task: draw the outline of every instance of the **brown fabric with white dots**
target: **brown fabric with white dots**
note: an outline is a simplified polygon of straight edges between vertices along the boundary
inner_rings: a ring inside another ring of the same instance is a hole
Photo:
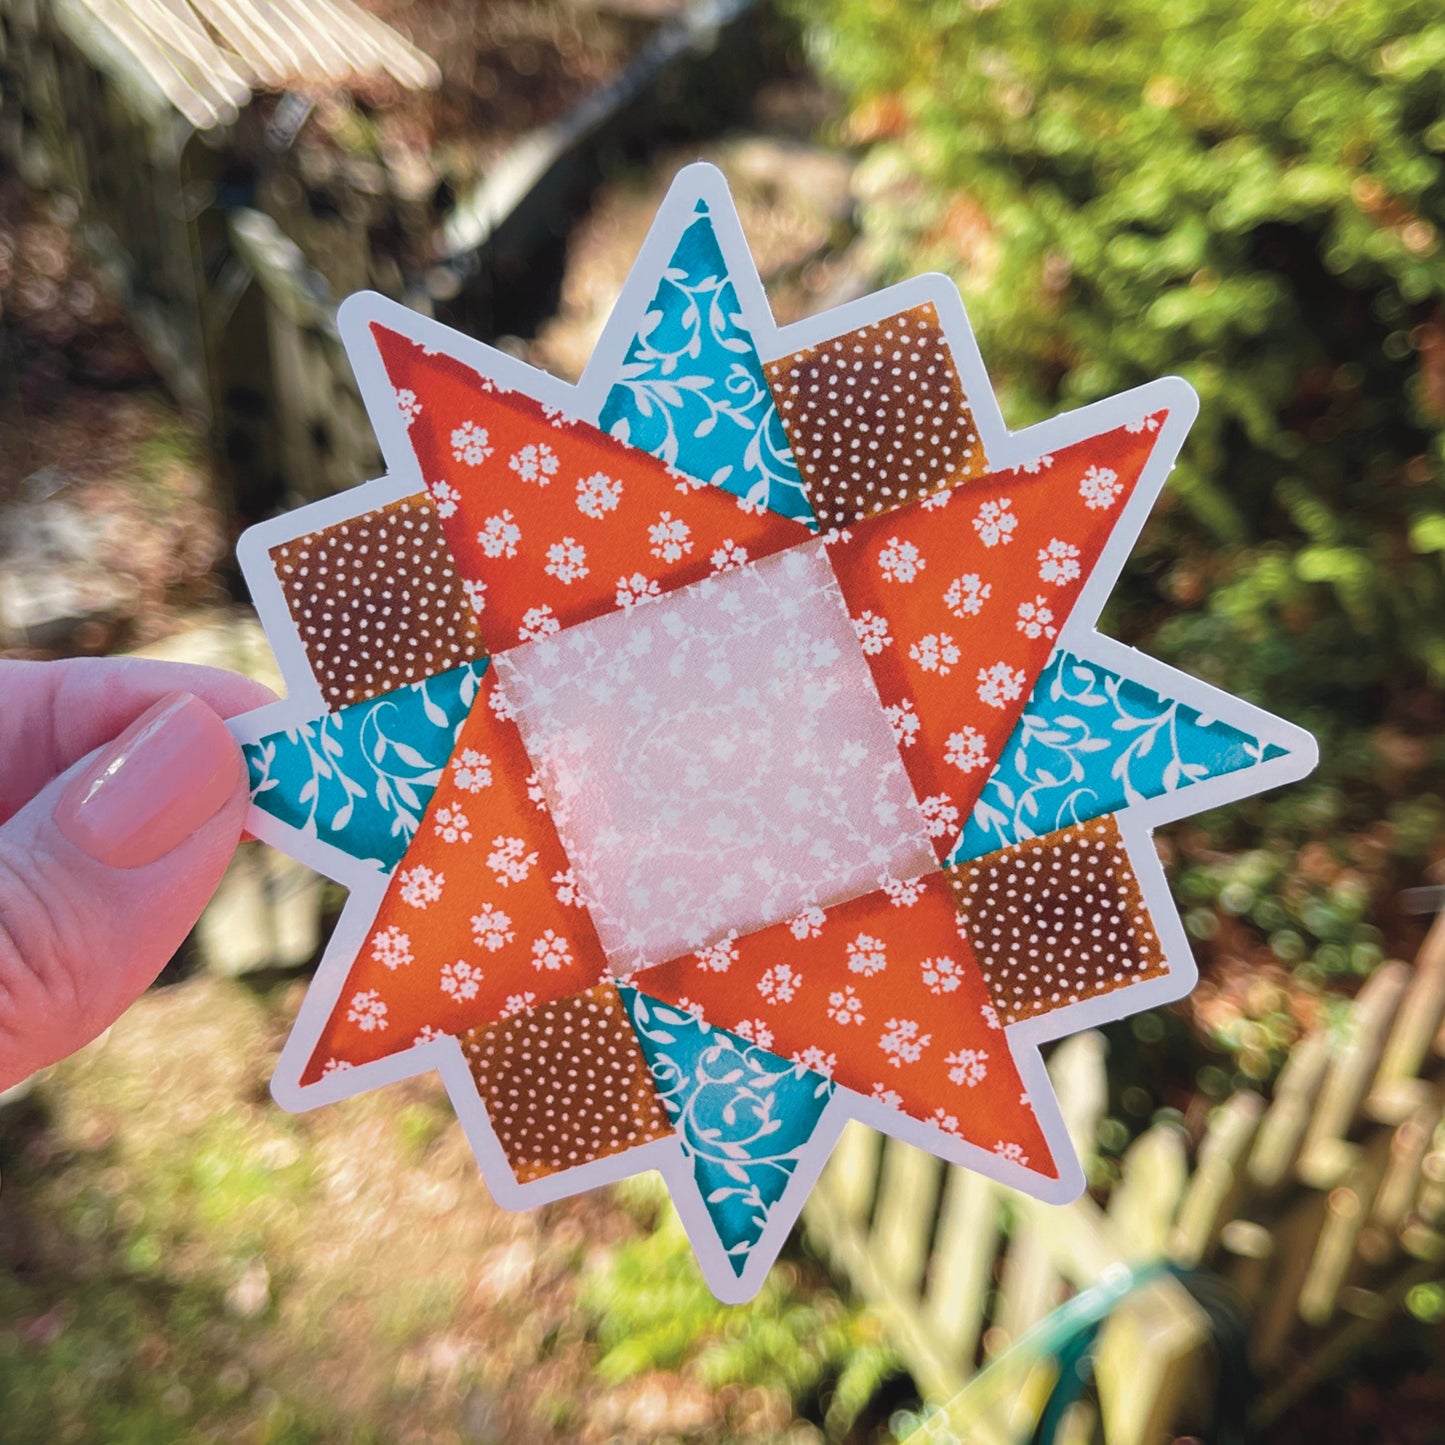
[[[471,604],[456,573],[432,499],[423,493],[270,548],[271,557],[324,700],[332,708],[360,702],[486,655]]]
[[[658,1096],[615,985],[605,984],[463,1034],[461,1043],[493,1128],[518,1180],[524,1182],[607,1157],[675,1133]]]
[[[1114,818],[1106,817],[1001,850],[984,858],[948,869],[966,931],[1003,1023],[1015,1023],[1166,973],[1165,959]]]
[[[901,506],[986,471],[988,462],[934,306],[925,304],[766,364],[764,369],[815,514],[825,530]]]

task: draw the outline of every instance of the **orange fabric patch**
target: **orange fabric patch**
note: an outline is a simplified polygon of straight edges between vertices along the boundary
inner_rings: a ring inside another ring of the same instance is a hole
[[[302,1079],[308,1084],[334,1068],[377,1060],[438,1035],[457,1035],[542,1003],[585,990],[606,976],[606,961],[515,724],[507,715],[489,669],[415,837],[393,876],[372,927]]]
[[[1055,646],[1055,640],[1152,453],[1157,417],[1133,431],[1123,428],[1086,440],[1008,474],[996,473],[890,514],[858,523],[828,550],[911,780],[927,814],[967,816]],[[949,829],[934,837],[939,859],[946,859],[957,838]]]
[[[1025,842],[947,870],[957,896],[959,911],[1003,1020],[1012,1024],[1164,974],[1167,969],[1162,945],[1154,929],[1114,816],[1106,817]]]
[[[825,529],[887,511],[985,472],[987,459],[949,347],[933,304],[924,304],[766,364],[764,370],[817,519]]]
[[[603,985],[464,1034],[460,1042],[496,1135],[519,1181],[525,1182],[598,1160],[674,1134],[615,986]]]
[[[376,324],[371,328],[408,424],[410,439],[447,534],[458,572],[479,588],[480,627],[494,653],[684,585],[804,540],[812,534],[801,523],[744,503],[722,489],[684,477],[650,455],[626,446],[587,423],[560,419],[530,397],[500,389],[468,367]]]
[[[338,708],[389,692],[486,655],[474,614],[454,568],[447,542],[429,497],[422,493],[273,547],[269,552],[312,669],[328,707]]]
[[[701,1014],[705,1020],[967,1141],[1057,1178],[1049,1151],[960,922],[948,880],[938,873],[907,883],[898,883],[827,910],[813,908],[789,921],[638,973],[632,981],[643,993]]]

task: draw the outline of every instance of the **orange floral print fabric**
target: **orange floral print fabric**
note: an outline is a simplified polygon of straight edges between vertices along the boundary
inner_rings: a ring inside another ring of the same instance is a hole
[[[1007,741],[1062,627],[1149,458],[1158,417],[1135,428],[1119,428],[1009,472],[992,474],[896,512],[859,522],[830,545],[829,554],[915,791],[944,816],[967,816]],[[934,842],[941,861],[956,841],[953,829],[939,829]]]
[[[308,1084],[331,1069],[372,1061],[441,1035],[456,1035],[593,986],[606,976],[606,959],[535,778],[522,740],[489,670],[406,855],[392,877],[372,927],[302,1079]]]
[[[806,539],[811,534],[803,524],[745,503],[722,489],[684,476],[645,452],[631,449],[586,422],[567,420],[529,397],[502,389],[451,357],[427,353],[420,345],[377,324],[371,328],[408,427],[408,435],[447,536],[458,571],[469,585],[488,647],[494,653],[693,582]]]
[[[949,881],[940,873],[868,894],[829,909],[813,908],[786,922],[641,972],[632,981],[643,993],[696,1013],[707,1021],[960,1138],[1055,1178],[1051,1157],[957,912]]]

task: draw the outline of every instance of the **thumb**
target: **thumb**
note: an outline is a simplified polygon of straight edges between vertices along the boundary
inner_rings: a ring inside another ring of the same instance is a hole
[[[118,739],[83,758],[0,826],[0,1088],[6,1088],[99,1035],[149,985],[182,942],[216,887],[240,837],[247,799],[245,773],[237,745],[216,713],[189,693],[171,693],[135,721]]]

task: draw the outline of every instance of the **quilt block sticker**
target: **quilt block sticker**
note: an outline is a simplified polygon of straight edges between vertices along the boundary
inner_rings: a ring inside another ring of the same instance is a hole
[[[432,1069],[440,1073],[493,1196],[520,1209],[654,1168],[663,1174],[713,1291],[736,1302],[756,1293],[846,1121],[855,1119],[1045,1201],[1068,1202],[1085,1182],[1039,1051],[1057,1037],[1184,996],[1196,970],[1151,840],[1152,827],[1306,775],[1317,753],[1301,730],[1099,635],[1093,624],[1196,414],[1192,390],[1168,378],[1019,432],[1005,428],[957,294],[942,277],[920,278],[785,328],[774,323],[721,176],[695,165],[675,181],[580,383],[572,386],[372,294],[348,299],[339,320],[388,475],[250,530],[239,556],[289,689],[286,699],[234,722],[249,764],[252,832],[346,885],[350,896],[278,1065],[272,1092],[286,1108],[308,1109]]]

